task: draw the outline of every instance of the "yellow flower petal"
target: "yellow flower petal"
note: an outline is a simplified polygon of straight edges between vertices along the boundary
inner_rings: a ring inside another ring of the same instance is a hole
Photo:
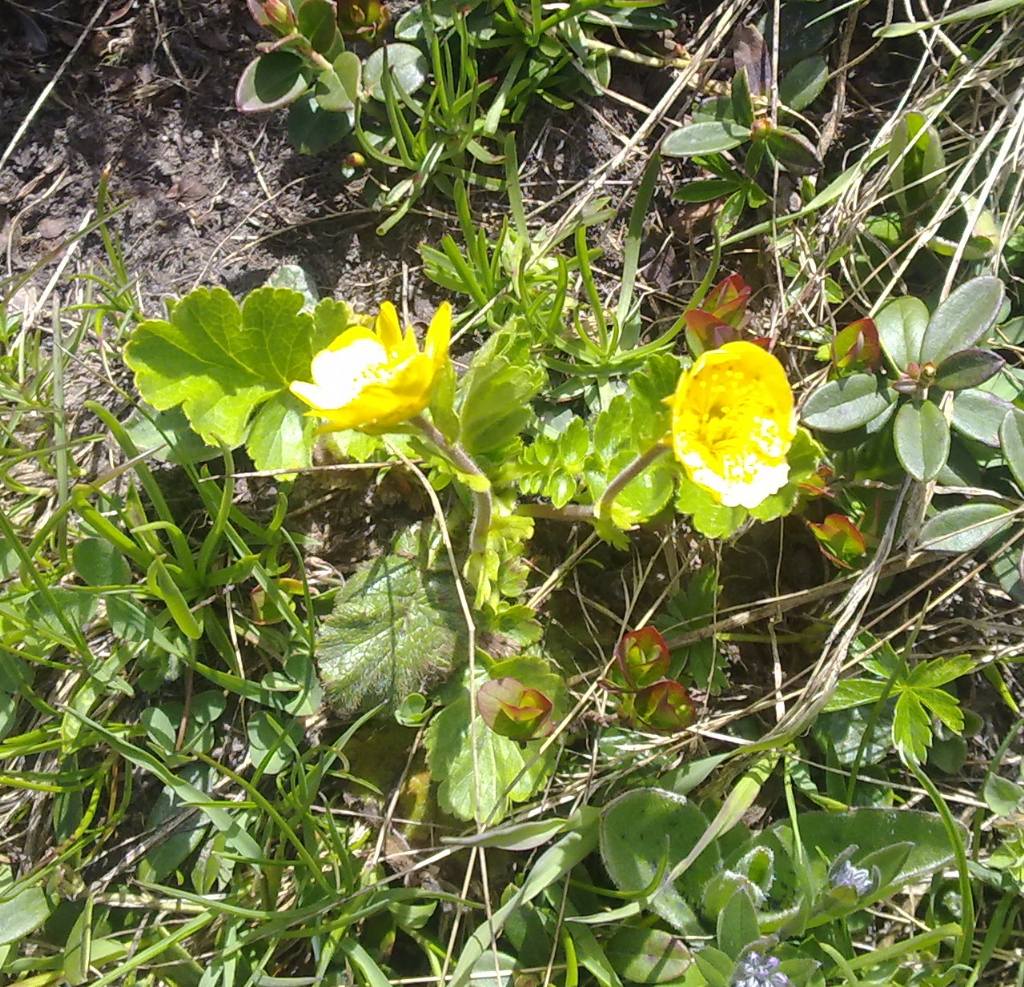
[[[399,349],[402,343],[402,333],[397,311],[391,302],[384,302],[381,306],[375,324],[375,331],[381,342],[389,352]]]
[[[734,341],[705,353],[681,377],[672,400],[672,444],[676,457],[692,480],[725,506],[754,507],[783,487],[789,478],[786,458],[796,432],[793,395],[782,366],[776,358],[757,345],[744,341]]]
[[[430,402],[439,372],[445,366],[450,337],[451,307],[445,304],[435,316],[427,335],[426,352],[420,352],[412,329],[403,336],[394,305],[384,303],[372,331],[362,326],[351,327],[312,359],[310,375],[313,381],[295,381],[290,384],[291,391],[325,421],[328,429],[358,428],[376,432],[387,430],[421,413]]]
[[[424,351],[438,369],[447,361],[451,337],[452,309],[450,303],[444,302],[437,310],[431,322],[426,335]]]

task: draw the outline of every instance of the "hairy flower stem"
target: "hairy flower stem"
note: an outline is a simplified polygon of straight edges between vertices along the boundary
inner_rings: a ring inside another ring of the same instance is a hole
[[[594,514],[599,519],[605,519],[609,516],[612,505],[625,486],[635,478],[660,457],[669,451],[669,446],[659,443],[640,455],[615,476],[594,506]]]
[[[492,497],[490,480],[465,450],[457,443],[449,443],[438,428],[420,414],[409,420],[459,471],[473,478],[475,483],[470,487],[474,500],[474,513],[469,536],[470,554],[481,554],[485,550],[492,517]]]

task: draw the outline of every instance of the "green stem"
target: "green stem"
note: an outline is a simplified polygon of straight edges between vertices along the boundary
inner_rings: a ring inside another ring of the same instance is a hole
[[[615,476],[597,502],[594,507],[594,514],[599,519],[607,519],[613,503],[624,487],[641,473],[661,456],[669,451],[668,446],[659,443],[639,456]]]
[[[514,508],[517,515],[538,519],[553,520],[571,523],[583,521],[592,521],[594,517],[594,508],[588,505],[569,504],[561,508],[549,504],[537,503],[523,503]]]
[[[474,478],[476,485],[470,487],[474,500],[474,515],[470,531],[469,544],[471,554],[480,554],[485,550],[492,517],[492,497],[490,480],[477,464],[458,443],[449,443],[439,429],[421,415],[410,418],[410,423],[419,429],[442,454],[461,472]]]
[[[958,871],[961,900],[962,918],[960,925],[960,940],[956,961],[969,966],[975,928],[975,906],[965,847],[956,827],[956,823],[946,803],[938,789],[914,759],[908,757],[903,759],[906,766],[930,797],[942,821],[955,856]]]

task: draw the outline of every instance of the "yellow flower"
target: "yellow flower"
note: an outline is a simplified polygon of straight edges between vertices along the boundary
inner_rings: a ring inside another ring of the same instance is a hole
[[[671,439],[673,450],[691,480],[725,506],[752,508],[787,484],[789,467],[786,458],[796,431],[793,394],[780,361],[759,346],[745,341],[734,341],[703,353],[680,379],[675,393],[668,401],[672,410]]]
[[[408,328],[403,336],[395,307],[390,302],[382,305],[372,330],[363,326],[353,326],[340,335],[325,349],[315,355],[311,364],[312,382],[296,381],[290,384],[291,392],[313,409],[313,413],[325,419],[328,430],[359,429],[382,431],[410,419],[424,410],[430,402],[439,373],[447,365],[451,331],[451,306],[446,301],[436,312],[427,331],[423,352],[419,350],[413,330]]]

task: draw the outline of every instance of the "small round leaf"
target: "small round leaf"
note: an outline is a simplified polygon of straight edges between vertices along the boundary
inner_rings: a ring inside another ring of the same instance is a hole
[[[428,73],[428,63],[422,52],[413,45],[395,42],[374,50],[366,60],[363,67],[363,86],[371,97],[380,101],[385,99],[384,86],[382,80],[385,56],[390,72],[390,77],[396,89],[403,91],[408,95],[413,93],[425,83]]]
[[[320,108],[327,111],[340,112],[350,110],[355,106],[360,94],[360,81],[362,64],[358,56],[349,50],[339,54],[330,71],[324,71],[318,78],[316,98]]]
[[[303,0],[298,10],[298,27],[300,32],[309,42],[312,48],[321,54],[329,55],[339,39],[337,24],[337,12],[335,4],[329,0]]]
[[[302,62],[297,55],[285,51],[275,51],[260,56],[249,63],[241,75],[236,88],[236,103],[238,110],[244,113],[263,112],[281,108],[297,100],[308,87],[308,83],[302,72]]]
[[[909,402],[901,407],[895,419],[893,435],[897,457],[907,473],[921,482],[933,479],[945,464],[950,449],[950,431],[944,415],[937,405],[930,401],[924,401],[919,405]]]
[[[804,423],[810,427],[825,432],[846,432],[866,424],[886,411],[890,406],[892,398],[873,374],[855,374],[845,378],[829,382],[814,392],[804,406],[802,415]]]

